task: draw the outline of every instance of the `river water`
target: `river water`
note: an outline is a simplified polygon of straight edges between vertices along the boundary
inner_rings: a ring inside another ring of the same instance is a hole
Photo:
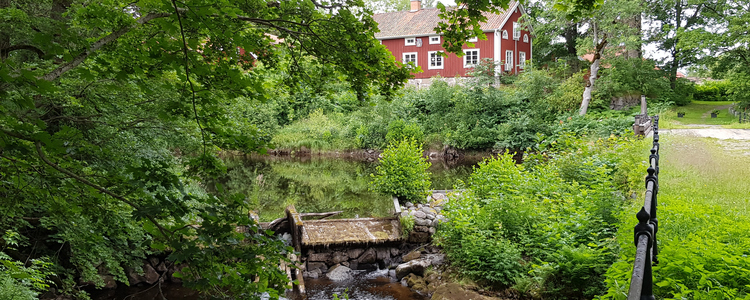
[[[360,272],[351,280],[336,283],[326,279],[306,279],[306,294],[288,292],[283,299],[290,300],[333,300],[336,294],[339,299],[362,300],[426,300],[430,298],[415,292],[388,277],[387,270]],[[128,287],[121,285],[117,289],[94,293],[92,300],[160,300],[165,299],[174,300],[197,300],[207,298],[194,291],[177,284],[164,283],[160,286],[149,287]]]
[[[284,216],[284,209],[292,203],[300,213],[309,213],[339,211],[344,212],[334,218],[379,217],[389,216],[393,208],[392,200],[387,196],[370,191],[371,174],[376,172],[377,161],[372,161],[318,157],[254,157],[237,156],[224,158],[228,169],[227,175],[219,181],[227,193],[243,193],[259,215],[262,222],[270,221]],[[437,190],[452,189],[459,180],[467,180],[479,159],[455,161],[449,164],[441,161],[433,161],[429,170],[431,174],[432,188]],[[210,185],[210,189],[214,190],[216,185]]]

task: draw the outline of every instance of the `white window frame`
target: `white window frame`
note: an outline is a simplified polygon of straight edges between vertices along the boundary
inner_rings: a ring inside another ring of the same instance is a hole
[[[442,51],[428,51],[428,60],[427,62],[428,70],[437,69],[444,69],[445,63],[445,57],[439,55],[438,53],[444,52]],[[441,59],[440,60],[440,66],[433,66],[432,64],[432,60],[433,54],[437,55],[437,58]]]
[[[478,37],[473,37],[471,38],[470,38],[466,41],[473,43],[478,41]]]
[[[505,55],[505,71],[512,71],[513,69],[513,67],[514,55],[512,50],[506,50]]]
[[[502,38],[507,40],[509,37],[508,38],[508,34],[507,30],[503,30],[502,33]]]
[[[406,53],[402,53],[402,63],[407,64],[406,57],[408,55],[414,55],[414,66],[417,67],[418,65],[418,52],[404,52]]]
[[[440,44],[441,42],[440,36],[430,36],[428,39],[428,43],[431,44]],[[433,39],[436,39],[434,42]]]
[[[519,52],[519,68],[523,69],[525,68],[526,58],[526,52],[521,52],[523,51]]]
[[[529,41],[528,35],[526,34],[524,34],[523,37],[523,41],[524,43],[528,43]]]
[[[416,46],[416,37],[408,37],[404,39],[405,43],[405,46]]]
[[[521,33],[517,22],[513,22],[513,39],[515,40],[519,40],[521,35],[520,35]]]
[[[472,49],[465,49],[463,50],[464,54],[464,57],[463,62],[464,68],[472,68],[479,64],[481,60],[480,51],[480,49],[476,48]],[[476,51],[476,63],[474,64],[467,64],[467,61],[469,57],[469,52],[473,52]]]

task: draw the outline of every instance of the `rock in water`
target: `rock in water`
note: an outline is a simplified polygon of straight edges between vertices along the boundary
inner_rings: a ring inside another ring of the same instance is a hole
[[[396,276],[399,280],[404,277],[411,273],[421,276],[425,273],[424,272],[430,264],[430,260],[420,259],[415,259],[403,264],[398,265],[396,269]]]
[[[335,266],[329,269],[328,273],[326,275],[330,280],[335,281],[343,281],[348,280],[352,278],[352,273],[350,268],[344,266],[338,265]]]

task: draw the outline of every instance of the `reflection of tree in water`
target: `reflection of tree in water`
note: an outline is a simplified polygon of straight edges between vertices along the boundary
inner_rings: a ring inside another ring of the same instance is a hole
[[[339,159],[308,157],[301,159],[288,157],[261,159],[238,157],[230,157],[225,159],[228,170],[227,175],[220,180],[227,193],[242,193],[258,212],[262,221],[269,221],[283,216],[285,207],[293,203],[299,212],[315,212],[344,211],[338,218],[389,216],[393,204],[388,197],[369,191],[370,174],[374,173],[377,163]],[[434,189],[451,189],[458,179],[467,179],[471,172],[471,165],[444,166],[434,161],[431,170]]]

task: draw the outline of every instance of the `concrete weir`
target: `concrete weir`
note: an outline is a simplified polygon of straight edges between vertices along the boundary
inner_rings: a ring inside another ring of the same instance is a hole
[[[404,255],[428,242],[439,223],[446,221],[440,212],[448,194],[458,195],[455,191],[433,191],[432,195],[427,197],[427,203],[414,205],[408,202],[403,206],[394,198],[394,217],[374,218],[338,219],[328,220],[324,219],[342,212],[314,213],[299,213],[292,204],[286,208],[286,216],[269,223],[261,223],[261,228],[273,230],[278,234],[284,232],[291,232],[291,244],[300,257],[291,254],[290,258],[296,268],[284,266],[290,280],[296,281],[295,289],[304,294],[304,278],[313,278],[326,277],[334,281],[348,280],[352,270],[394,269],[406,260]],[[414,227],[406,236],[402,235],[401,217],[409,217]]]

